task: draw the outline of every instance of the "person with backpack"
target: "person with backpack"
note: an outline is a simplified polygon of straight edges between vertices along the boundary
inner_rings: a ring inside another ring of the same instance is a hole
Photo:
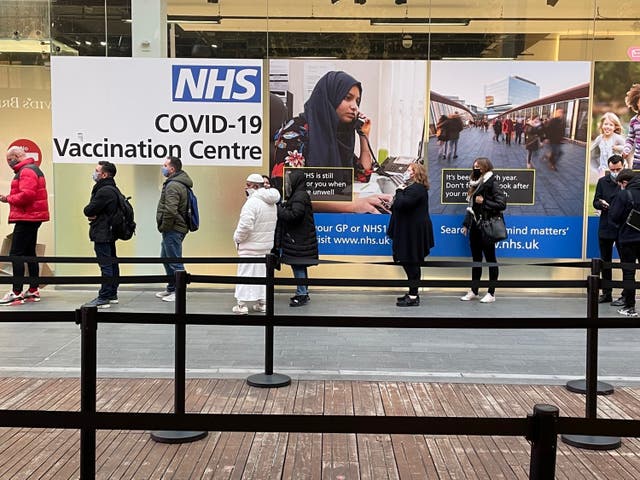
[[[94,249],[100,268],[102,277],[108,279],[119,277],[119,264],[111,261],[99,261],[104,258],[117,258],[116,245],[117,236],[112,228],[113,220],[120,208],[120,191],[116,185],[114,178],[117,172],[116,166],[108,161],[99,161],[92,175],[92,179],[95,183],[92,189],[89,203],[85,207],[83,212],[89,221],[89,238],[94,244]],[[84,305],[95,306],[100,309],[109,308],[111,304],[118,304],[118,281],[114,283],[106,282],[101,285],[97,297]]]
[[[13,146],[6,152],[6,161],[15,174],[10,185],[10,193],[6,195],[0,195],[0,202],[9,203],[9,223],[13,223],[14,227],[9,256],[36,256],[37,234],[42,222],[49,221],[48,196],[44,174],[36,164],[33,158],[27,157],[24,148],[17,146]],[[12,290],[5,294],[0,300],[0,305],[7,306],[40,301],[40,295],[38,287],[39,266],[38,262],[28,262],[29,276],[35,278],[30,283],[28,290],[22,292],[23,284],[19,282],[13,284]],[[24,264],[21,260],[13,263],[13,277],[24,277]]]
[[[156,217],[158,231],[162,234],[161,251],[160,257],[171,258],[177,258],[182,257],[182,243],[187,233],[196,229],[197,225],[191,226],[192,220],[193,195],[191,191],[193,182],[187,173],[182,169],[182,163],[179,158],[171,156],[166,158],[161,170],[163,175],[166,179],[163,185],[157,208]],[[184,270],[184,265],[180,263],[165,263],[164,267],[169,279],[166,290],[156,293],[156,297],[160,298],[165,302],[175,302],[175,271]]]

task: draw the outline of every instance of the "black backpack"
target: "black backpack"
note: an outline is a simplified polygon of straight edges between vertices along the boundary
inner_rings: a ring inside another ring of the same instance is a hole
[[[118,199],[118,205],[114,214],[112,215],[110,223],[112,233],[115,239],[124,240],[128,240],[132,238],[135,233],[136,227],[136,223],[134,220],[134,209],[129,201],[131,197],[126,197],[115,187],[108,186],[114,190]]]

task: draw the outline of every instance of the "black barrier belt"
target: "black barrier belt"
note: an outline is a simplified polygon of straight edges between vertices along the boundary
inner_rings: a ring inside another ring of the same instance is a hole
[[[376,317],[320,316],[280,315],[271,319],[265,316],[240,316],[232,314],[187,314],[184,319],[185,325],[214,326],[261,326],[298,327],[372,328],[395,328],[470,329],[573,329],[596,328],[640,328],[640,318],[622,317],[589,319],[584,317],[558,318],[543,317],[509,318],[483,317],[464,318],[452,317],[431,317],[427,316],[405,317],[390,316]],[[140,324],[175,325],[176,320],[175,313],[98,311],[98,323],[123,324]],[[63,311],[24,311],[8,309],[0,314],[0,323],[11,322],[77,322],[76,312]]]
[[[90,428],[109,430],[152,430],[156,429],[255,432],[351,433],[364,434],[477,435],[490,436],[529,436],[533,426],[531,418],[428,417],[396,416],[299,415],[265,414],[207,414],[189,413],[181,414],[159,413],[99,412],[92,414],[62,411],[20,410],[0,410],[0,424],[6,427],[71,429]],[[607,436],[640,437],[640,420],[612,419],[595,419],[560,417],[556,420],[557,434],[603,435]]]
[[[171,263],[194,264],[255,264],[266,263],[266,257],[99,257],[59,257],[7,256],[0,256],[0,263],[50,263],[109,264],[114,263],[129,264],[167,264]],[[403,264],[412,265],[419,265],[423,267],[450,268],[490,267],[494,266],[505,267],[519,267],[534,266],[590,269],[592,264],[588,262],[545,262],[523,263],[480,262],[466,261],[447,261],[431,260],[419,262],[400,262],[388,261],[366,262],[356,262],[345,260],[331,260],[300,258],[287,258],[285,263],[289,265],[310,265],[325,264],[348,265],[385,265],[398,266]],[[639,264],[623,264],[615,263],[614,265],[628,265],[630,269],[634,265],[639,268]],[[605,262],[603,266],[612,265]]]

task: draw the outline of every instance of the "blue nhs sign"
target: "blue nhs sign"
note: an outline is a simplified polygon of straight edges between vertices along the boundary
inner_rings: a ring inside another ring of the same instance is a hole
[[[182,102],[220,102],[261,103],[261,66],[240,66],[216,65],[212,66],[172,65],[172,95],[173,101]]]

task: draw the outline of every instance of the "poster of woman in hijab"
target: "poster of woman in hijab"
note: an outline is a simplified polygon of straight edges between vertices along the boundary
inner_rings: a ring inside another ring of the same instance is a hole
[[[272,60],[270,64],[270,89],[286,107],[287,119],[277,119],[282,125],[272,125],[274,146],[270,158],[271,175],[277,184],[286,167],[306,167],[308,186],[314,204],[314,212],[389,214],[389,203],[409,163],[421,160],[424,129],[426,88],[426,63],[410,61],[322,61]]]

